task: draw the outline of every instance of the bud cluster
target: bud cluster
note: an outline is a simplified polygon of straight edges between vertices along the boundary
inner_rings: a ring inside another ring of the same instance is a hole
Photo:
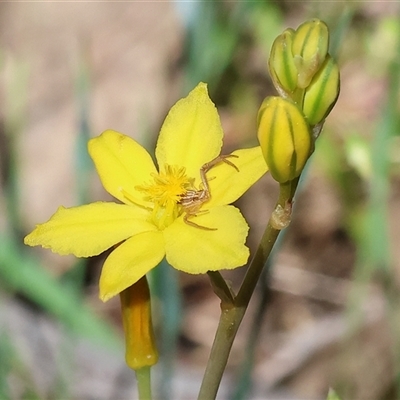
[[[280,96],[266,98],[262,104],[258,116],[258,136],[265,159],[272,175],[277,182],[284,183],[294,179],[299,176],[314,147],[314,139],[312,132],[319,132],[327,116],[335,104],[339,94],[340,83],[339,68],[328,52],[329,44],[329,33],[327,25],[318,19],[313,19],[302,24],[295,30],[289,28],[276,38],[273,43],[268,64],[272,80]]]

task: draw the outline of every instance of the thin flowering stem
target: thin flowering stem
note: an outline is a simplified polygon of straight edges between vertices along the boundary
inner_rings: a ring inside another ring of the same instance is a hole
[[[137,380],[138,390],[139,396],[139,400],[150,400],[152,399],[151,388],[151,373],[150,375],[151,368],[149,367],[144,367],[135,371]]]
[[[298,177],[292,181],[280,185],[280,192],[278,200],[260,243],[255,255],[251,262],[235,301],[236,306],[246,309],[253,293],[264,266],[269,256],[281,230],[276,228],[276,224],[274,221],[274,213],[278,208],[282,208],[284,211],[289,205],[289,210],[291,210],[291,205],[299,179]],[[286,222],[286,226],[289,224],[290,220],[290,215],[287,216],[289,220],[282,222]]]
[[[203,380],[199,393],[198,400],[211,400],[216,398],[218,390],[229,356],[236,334],[247,309],[249,303],[260,276],[263,268],[269,256],[281,230],[276,227],[276,223],[272,214],[259,246],[250,264],[245,277],[233,304],[228,302],[221,301],[221,314],[219,323]],[[298,177],[292,181],[280,185],[280,194],[275,209],[287,209],[287,205],[291,205],[299,179]]]
[[[232,290],[232,289],[224,279],[219,271],[208,271],[207,273],[210,279],[211,284],[216,295],[220,298],[222,302],[230,304],[234,304],[235,295]]]

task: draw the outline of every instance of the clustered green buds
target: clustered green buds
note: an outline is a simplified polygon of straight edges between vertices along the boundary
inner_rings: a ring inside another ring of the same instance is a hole
[[[322,128],[325,119],[335,104],[339,94],[340,86],[340,80],[339,69],[335,61],[328,52],[329,46],[329,33],[327,25],[318,19],[313,19],[302,24],[295,30],[289,28],[276,38],[273,44],[268,64],[272,80],[276,89],[281,97],[267,97],[262,104],[258,116],[258,136],[265,160],[274,179],[281,183],[291,181],[299,176],[314,148],[314,141]]]
[[[327,25],[318,19],[313,19],[302,24],[295,30],[289,28],[276,38],[272,46],[269,62],[269,68],[273,83],[281,96],[293,100],[303,111],[311,126],[322,122],[336,102],[339,92],[339,70],[335,62],[328,53],[329,43],[329,33]]]
[[[272,176],[277,182],[284,183],[293,179],[299,176],[310,154],[312,145],[310,129],[302,113],[294,103],[280,97],[267,97],[262,104],[258,116],[258,136],[263,154]]]

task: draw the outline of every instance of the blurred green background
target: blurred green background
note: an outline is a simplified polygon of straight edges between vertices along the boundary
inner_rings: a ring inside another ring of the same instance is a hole
[[[224,154],[237,148],[256,145],[256,113],[264,97],[275,94],[266,68],[271,42],[286,27],[295,28],[307,18],[322,18],[331,29],[331,51],[341,67],[341,93],[319,139],[296,200],[293,222],[275,252],[269,276],[264,277],[237,338],[219,399],[324,399],[332,386],[343,399],[400,399],[400,112],[399,108],[400,48],[400,2],[229,1],[147,2],[0,2],[0,399],[136,399],[134,375],[124,364],[118,298],[104,304],[97,299],[97,282],[104,255],[87,260],[59,256],[41,249],[24,247],[23,236],[54,213],[59,205],[71,206],[110,197],[103,191],[85,147],[88,139],[110,128],[130,135],[153,153],[158,131],[169,108],[201,81],[208,82],[211,97],[218,107],[225,133]],[[182,276],[162,263],[151,276],[154,312],[161,359],[155,370],[155,399],[195,399],[219,316],[219,305],[205,276]],[[277,187],[270,177],[264,177],[238,203],[250,225],[249,246],[254,251],[276,198]],[[240,284],[243,268],[227,274],[234,286]]]

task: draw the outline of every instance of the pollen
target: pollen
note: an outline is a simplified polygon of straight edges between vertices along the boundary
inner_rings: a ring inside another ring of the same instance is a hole
[[[152,174],[153,182],[136,187],[136,189],[146,194],[145,199],[160,206],[165,207],[172,203],[177,204],[182,196],[186,193],[189,188],[193,187],[193,180],[186,175],[186,170],[184,167],[165,165],[165,170],[157,174]]]

